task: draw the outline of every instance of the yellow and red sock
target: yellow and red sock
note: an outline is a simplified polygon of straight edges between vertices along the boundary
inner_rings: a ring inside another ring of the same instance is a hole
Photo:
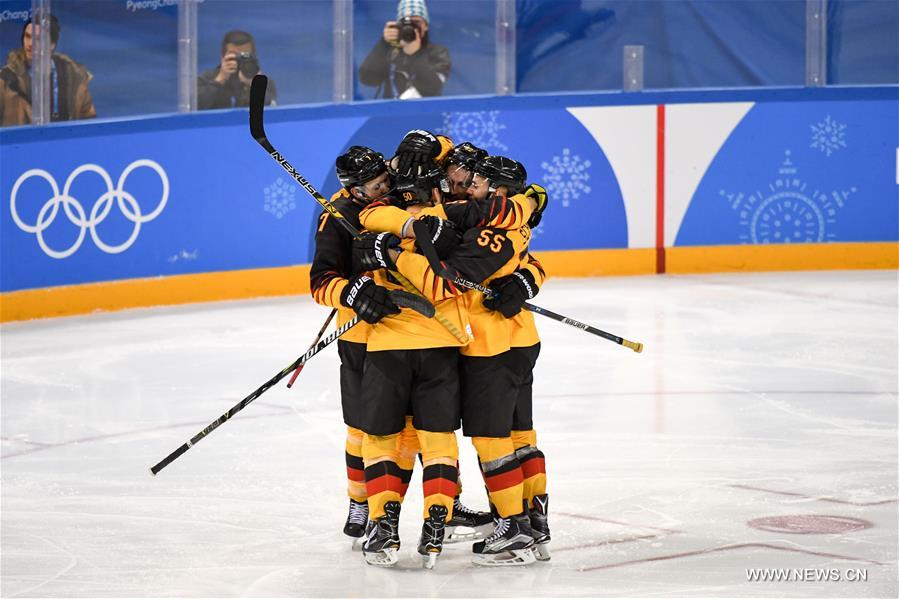
[[[478,455],[481,469],[490,499],[498,514],[502,517],[508,517],[522,513],[523,489],[523,474],[518,460],[515,453],[511,437],[501,438],[479,437],[473,437],[472,441]]]
[[[533,507],[533,496],[545,494],[547,483],[544,454],[536,447],[536,433],[533,429],[526,431],[512,431],[512,440],[522,471],[523,477],[524,497],[529,508]]]
[[[399,434],[383,436],[376,436],[364,434],[362,448],[365,471],[366,490],[368,495],[369,517],[373,520],[384,516],[384,505],[389,501],[402,501],[402,472],[397,464],[398,456]]]
[[[345,451],[345,456],[348,486],[347,487],[347,493],[350,498],[358,502],[365,502],[367,498],[362,451],[362,443],[364,434],[361,430],[347,426],[347,433]]]
[[[414,465],[420,450],[420,445],[418,437],[418,433],[412,424],[412,417],[408,416],[406,420],[406,426],[400,433],[397,464],[401,472],[401,494],[404,499],[414,470]]]
[[[458,473],[457,465],[458,461],[458,448],[455,433],[431,432],[418,430],[418,436],[421,447],[423,469],[424,513],[424,518],[428,518],[430,506],[435,505],[443,505],[447,510],[447,521],[452,518],[454,499],[456,494]]]

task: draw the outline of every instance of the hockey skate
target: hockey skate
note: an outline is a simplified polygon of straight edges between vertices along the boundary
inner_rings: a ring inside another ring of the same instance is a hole
[[[343,533],[352,539],[352,545],[353,549],[357,549],[364,540],[367,528],[368,518],[368,506],[367,502],[360,502],[350,499],[348,515],[345,525],[343,529]]]
[[[477,565],[490,566],[520,566],[535,563],[533,533],[529,524],[527,515],[523,514],[507,518],[499,518],[494,531],[488,538],[473,544],[473,563]]]
[[[489,512],[480,512],[473,510],[462,504],[458,496],[454,499],[453,516],[446,524],[446,544],[477,541],[485,538],[492,531],[494,522],[493,517]]]
[[[447,510],[444,506],[438,505],[432,505],[429,509],[429,516],[425,519],[418,548],[418,553],[422,555],[422,564],[424,568],[431,569],[435,566],[438,557],[442,551],[444,539],[447,514]]]
[[[535,542],[534,550],[536,559],[540,561],[549,561],[551,557],[548,546],[551,539],[548,521],[548,494],[536,495],[533,499],[533,508],[529,510],[530,523],[532,530],[532,535]]]
[[[398,561],[398,551],[400,547],[400,541],[398,531],[398,524],[401,506],[399,502],[389,501],[384,505],[385,515],[374,521],[372,526],[368,533],[362,546],[362,551],[365,559],[368,564],[387,567],[392,566]]]

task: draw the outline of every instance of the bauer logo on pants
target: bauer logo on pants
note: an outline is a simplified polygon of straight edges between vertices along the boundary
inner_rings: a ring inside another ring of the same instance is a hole
[[[88,230],[97,248],[108,254],[117,254],[125,251],[134,244],[141,230],[141,225],[155,219],[165,208],[169,194],[169,180],[163,168],[153,160],[141,159],[130,163],[121,174],[115,186],[106,170],[95,164],[85,164],[78,167],[67,177],[61,193],[56,181],[51,174],[42,169],[31,169],[22,174],[14,183],[10,197],[10,212],[15,223],[23,231],[35,234],[38,244],[47,256],[58,259],[66,258],[74,254],[82,244]],[[124,188],[129,175],[135,170],[142,167],[146,167],[156,172],[162,184],[162,191],[154,209],[144,215],[137,199]],[[25,182],[34,177],[45,180],[49,184],[51,195],[45,199],[34,224],[25,223],[18,212],[22,202],[34,201],[33,197],[19,199],[20,188]],[[125,241],[117,245],[110,245],[103,241],[97,229],[111,213],[113,203],[132,226],[132,231]],[[76,239],[66,249],[57,249],[50,247],[43,234],[56,220],[57,216],[65,216],[78,230]],[[95,173],[103,180],[107,190],[90,204],[89,200],[84,204],[71,194],[71,188],[76,179],[83,173]],[[86,211],[85,205],[90,205],[90,212]]]

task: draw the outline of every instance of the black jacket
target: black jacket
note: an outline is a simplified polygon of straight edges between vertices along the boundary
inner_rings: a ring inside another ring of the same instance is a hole
[[[221,67],[217,67],[204,72],[198,77],[197,88],[197,101],[199,110],[216,109],[236,107],[247,107],[249,103],[249,94],[250,86],[242,84],[236,74],[223,84],[219,84],[215,79]],[[274,80],[269,77],[265,104],[270,105],[274,103],[277,97],[277,93]]]
[[[415,87],[422,96],[438,96],[442,94],[443,85],[451,70],[451,61],[447,47],[426,42],[419,51],[410,56],[397,48],[380,39],[364,61],[359,70],[359,78],[362,84],[379,87],[377,97],[388,98],[398,97],[410,87]]]

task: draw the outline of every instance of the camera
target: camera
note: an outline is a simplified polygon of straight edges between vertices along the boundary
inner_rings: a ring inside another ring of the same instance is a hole
[[[401,18],[397,23],[397,27],[399,30],[399,40],[407,43],[415,41],[418,28],[414,21],[409,17]]]
[[[236,59],[239,72],[246,78],[250,79],[260,72],[260,68],[257,57],[253,54],[248,52],[241,52],[237,54]]]

